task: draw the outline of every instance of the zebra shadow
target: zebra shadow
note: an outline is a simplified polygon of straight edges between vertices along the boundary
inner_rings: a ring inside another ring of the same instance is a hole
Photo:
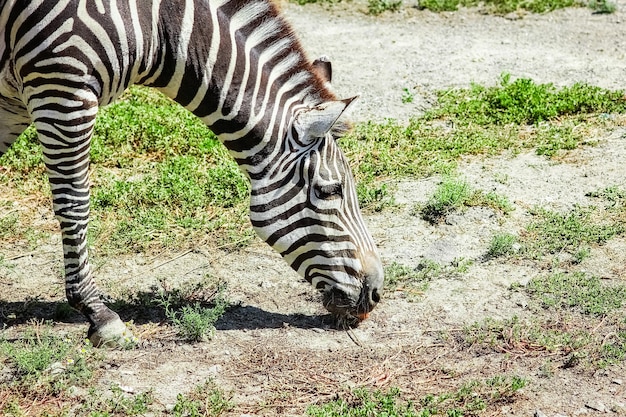
[[[315,315],[307,315],[299,313],[286,314],[282,313],[266,311],[256,306],[244,305],[235,305],[230,307],[218,321],[215,326],[217,330],[243,330],[266,329],[274,329],[286,327],[290,327],[306,329],[319,328],[326,328],[332,326],[333,320],[331,314]]]
[[[215,326],[217,330],[240,330],[271,329],[290,327],[307,329],[312,328],[326,328],[332,325],[332,318],[329,314],[315,315],[308,315],[297,313],[288,314],[268,311],[258,307],[248,305],[234,304],[227,307],[224,313],[217,322]],[[20,302],[0,300],[0,329],[4,329],[35,322],[46,322],[72,324],[88,323],[82,314],[72,309],[66,301],[43,301],[38,299],[30,298]],[[123,321],[131,321],[138,325],[150,323],[164,323],[168,322],[166,307],[153,302],[132,302],[117,300],[109,300],[108,304],[118,313]],[[212,307],[211,302],[194,302],[193,305]]]

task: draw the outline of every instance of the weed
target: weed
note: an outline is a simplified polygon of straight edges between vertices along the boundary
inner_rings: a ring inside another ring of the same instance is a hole
[[[377,15],[381,14],[386,11],[395,12],[399,10],[402,4],[402,0],[368,0],[368,13],[372,15]]]
[[[175,417],[188,417],[211,416],[218,416],[227,411],[233,408],[233,404],[230,398],[227,397],[224,391],[219,388],[212,380],[208,380],[203,385],[196,387],[195,391],[188,396],[182,394],[178,394],[177,399],[172,412]]]
[[[144,415],[148,410],[150,405],[154,402],[154,395],[149,391],[136,394],[126,394],[119,385],[113,384],[110,388],[111,395],[104,395],[98,392],[95,388],[91,388],[86,399],[84,399],[78,410],[81,414],[92,416],[105,417],[118,417]]]
[[[10,212],[0,217],[0,239],[8,239],[15,236],[19,232],[20,226],[19,215],[15,212]]]
[[[25,333],[23,337],[14,341],[0,340],[0,354],[10,366],[13,372],[12,389],[26,399],[34,396],[45,397],[51,395],[57,395],[66,390],[70,385],[83,384],[91,379],[97,354],[88,342],[79,343],[76,339],[56,334],[49,325],[36,324]]]
[[[616,221],[596,220],[593,216],[596,212],[596,208],[590,207],[585,208],[577,206],[570,212],[563,214],[543,209],[536,209],[531,212],[537,216],[537,220],[531,223],[527,228],[528,234],[524,236],[523,243],[525,255],[532,258],[540,258],[546,254],[570,254],[580,261],[587,255],[580,251],[582,245],[602,244],[614,236],[625,232],[624,225]]]
[[[406,104],[408,103],[412,103],[414,100],[414,96],[410,89],[409,88],[405,88],[403,89],[402,98],[402,103]]]
[[[426,417],[436,415],[458,416],[473,415],[485,410],[489,404],[501,401],[510,401],[518,391],[527,385],[527,381],[519,376],[498,375],[484,381],[472,380],[465,382],[455,391],[438,395],[429,394],[422,398],[419,403],[403,400],[400,391],[396,388],[391,388],[385,392],[378,390],[370,392],[364,389],[357,389],[338,399],[322,405],[312,405],[307,410],[307,415],[314,417],[337,417],[341,416],[364,417],[375,415],[401,417]]]
[[[400,400],[400,391],[396,388],[392,388],[387,392],[378,391],[370,392],[364,389],[357,389],[350,393],[348,401],[341,399],[335,400],[322,405],[313,405],[307,408],[307,415],[314,417],[340,417],[344,416],[357,417],[367,417],[373,415],[379,415],[403,417],[410,417],[417,416],[413,403]]]
[[[514,209],[506,197],[497,194],[493,192],[485,193],[479,190],[472,190],[468,183],[464,181],[446,175],[432,196],[425,205],[417,205],[412,212],[421,215],[423,219],[436,224],[449,214],[465,206],[469,207],[482,206],[507,213]]]
[[[475,0],[419,0],[419,8],[430,10],[434,12],[455,11],[460,7],[474,7],[481,6],[485,12],[495,14],[504,14],[521,10],[526,10],[535,13],[543,13],[567,7],[580,6],[584,3],[580,0],[485,0],[481,1]]]
[[[471,195],[464,204],[468,206],[479,206],[488,207],[501,212],[507,214],[513,211],[513,206],[509,201],[507,197],[498,194],[494,192],[490,192],[486,193],[480,190],[474,190]]]
[[[360,207],[365,211],[374,212],[379,212],[387,208],[395,206],[395,203],[390,185],[384,183],[380,184],[373,182],[362,181],[358,183],[356,189]]]
[[[177,308],[173,306],[174,296],[163,294],[159,302],[165,309],[166,316],[176,328],[180,336],[187,340],[196,342],[211,339],[215,330],[215,324],[225,311],[229,304],[225,296],[225,285],[220,285],[212,301],[213,307],[207,307],[199,302]]]
[[[435,223],[439,222],[445,216],[455,210],[463,206],[470,198],[472,194],[468,183],[447,176],[440,184],[431,198],[420,211],[423,218],[428,221]]]
[[[452,11],[456,11],[459,6],[463,4],[460,0],[419,0],[418,5],[419,9],[426,9],[435,12]]]
[[[626,204],[626,190],[623,189],[617,186],[612,186],[602,189],[604,190],[590,192],[585,195],[593,198],[599,198],[604,200],[609,203],[609,208],[623,208]]]
[[[605,315],[622,307],[623,303],[626,298],[626,285],[604,285],[599,278],[582,272],[576,272],[570,273],[558,272],[542,278],[535,278],[527,285],[527,290],[532,297],[541,301],[542,305],[548,308],[560,308],[577,309],[584,314],[598,316]]]
[[[517,236],[507,233],[502,233],[494,235],[490,243],[489,247],[487,251],[487,257],[492,258],[510,255],[515,252],[515,248],[517,243]]]
[[[468,346],[475,347],[482,346],[500,352],[504,351],[522,354],[538,354],[542,352],[568,354],[573,351],[585,348],[592,343],[590,332],[583,329],[568,331],[565,323],[536,320],[532,321],[522,321],[516,316],[510,319],[498,320],[488,318],[465,327],[461,339]]]
[[[425,259],[420,262],[418,266],[414,268],[394,262],[385,268],[385,283],[390,289],[394,289],[410,287],[414,288],[418,291],[425,291],[428,287],[429,282],[441,273],[443,267],[436,262]]]
[[[588,2],[588,6],[595,14],[612,14],[617,10],[617,6],[615,2],[608,0],[591,0]]]
[[[512,81],[509,73],[501,76],[500,87],[486,87],[474,84],[467,90],[452,90],[444,91],[439,94],[440,106],[430,112],[429,117],[453,116],[460,123],[476,123],[481,125],[496,124],[536,124],[540,122],[553,120],[559,117],[578,114],[626,112],[626,101],[623,91],[610,91],[580,83],[558,89],[552,84],[537,84],[530,79],[519,78]]]

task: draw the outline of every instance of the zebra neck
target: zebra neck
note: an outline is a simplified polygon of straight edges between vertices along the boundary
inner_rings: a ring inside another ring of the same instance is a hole
[[[334,98],[312,69],[298,41],[271,1],[264,0],[187,0],[183,2],[162,0],[160,6],[163,21],[159,29],[159,39],[165,51],[156,66],[159,70],[148,81],[202,119],[218,136],[245,171],[249,172],[248,165],[257,165],[262,156],[271,156],[281,145],[276,142],[285,136],[291,116],[298,107],[317,104],[325,100]]]

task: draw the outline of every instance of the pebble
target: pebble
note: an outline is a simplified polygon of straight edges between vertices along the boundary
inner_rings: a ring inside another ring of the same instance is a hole
[[[547,415],[540,410],[538,409],[536,409],[534,413],[534,417],[547,417]]]
[[[623,380],[621,379],[614,379],[613,378],[612,383],[619,385],[622,385],[623,384]]]

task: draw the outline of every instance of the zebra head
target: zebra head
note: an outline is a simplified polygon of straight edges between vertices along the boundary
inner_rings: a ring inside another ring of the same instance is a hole
[[[289,265],[316,288],[322,290],[324,307],[339,318],[357,318],[362,321],[380,300],[383,283],[383,272],[378,252],[361,216],[356,195],[355,183],[349,166],[333,135],[334,125],[353,99],[328,101],[312,106],[304,106],[294,109],[287,124],[281,149],[262,179],[252,182],[251,201],[251,221],[258,235],[283,256]]]

